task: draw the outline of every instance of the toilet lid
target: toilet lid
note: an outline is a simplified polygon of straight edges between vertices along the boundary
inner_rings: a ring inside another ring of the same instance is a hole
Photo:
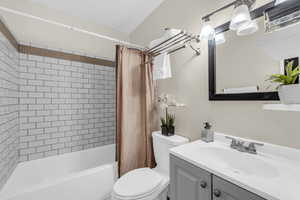
[[[163,177],[156,172],[152,170],[149,168],[140,168],[142,169],[137,169],[129,172],[123,176],[115,183],[114,188],[114,193],[119,196],[122,197],[127,197],[138,198],[138,197],[147,195],[153,193],[160,185],[162,183]]]

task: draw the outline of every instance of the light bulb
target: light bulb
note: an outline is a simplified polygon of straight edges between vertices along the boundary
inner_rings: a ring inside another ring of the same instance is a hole
[[[220,33],[215,36],[215,41],[216,45],[218,45],[222,44],[226,42],[225,35],[222,33]]]
[[[251,23],[251,18],[248,6],[244,4],[242,4],[234,9],[230,24],[230,29],[232,30],[236,30],[240,27],[247,24]]]
[[[202,29],[200,35],[200,39],[203,40],[210,40],[214,38],[215,36],[215,30],[211,24],[210,24],[208,20],[206,20],[203,24]]]
[[[256,21],[254,20],[253,20],[248,24],[242,25],[242,26],[238,28],[237,33],[238,36],[243,36],[252,34],[258,31],[258,26]]]
[[[275,6],[282,3],[286,1],[289,1],[287,0],[276,0],[275,5]]]

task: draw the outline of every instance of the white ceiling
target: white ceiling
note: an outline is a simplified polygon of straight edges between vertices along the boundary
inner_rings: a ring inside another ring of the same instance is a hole
[[[110,27],[118,31],[129,34],[140,24],[144,21],[145,18],[151,14],[153,10],[157,8],[164,0],[31,0],[32,2],[39,3],[43,4],[51,9],[54,9],[62,12],[68,15],[74,16],[85,20],[89,20],[97,23],[100,25],[105,25]]]

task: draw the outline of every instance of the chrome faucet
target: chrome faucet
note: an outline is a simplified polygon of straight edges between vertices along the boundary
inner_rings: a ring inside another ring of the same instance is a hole
[[[245,141],[240,140],[236,140],[238,139],[232,137],[226,136],[226,139],[230,139],[231,141],[230,147],[233,149],[236,149],[237,151],[244,152],[252,154],[257,154],[257,151],[256,146],[262,146],[265,144],[259,143],[251,142],[250,141],[248,145],[245,145]]]
[[[264,146],[264,144],[260,143],[250,142],[248,146],[249,147],[245,147],[247,148],[247,152],[253,154],[257,154],[256,146]]]

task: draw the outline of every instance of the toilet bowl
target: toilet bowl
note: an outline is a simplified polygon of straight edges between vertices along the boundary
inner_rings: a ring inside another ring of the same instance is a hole
[[[166,200],[167,191],[165,191],[168,186],[169,182],[169,178],[149,168],[142,168],[140,169],[132,170],[123,176],[115,183],[112,195],[112,199],[115,200]]]
[[[173,136],[164,136],[159,132],[155,132],[152,134],[153,140],[153,145],[155,158],[157,163],[156,167],[152,169],[148,168],[142,168],[133,170],[127,173],[120,178],[115,184],[113,188],[112,196],[111,200],[166,200],[168,192],[169,180],[169,149],[173,147],[181,145],[186,143],[190,140],[184,137],[175,135]]]

